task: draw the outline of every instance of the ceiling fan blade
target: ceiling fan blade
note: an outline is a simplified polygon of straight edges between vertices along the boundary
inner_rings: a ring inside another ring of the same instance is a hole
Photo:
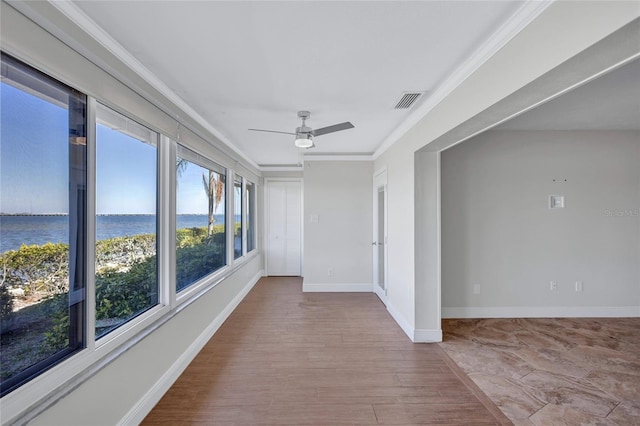
[[[333,125],[314,130],[312,133],[314,136],[318,136],[347,129],[354,128],[353,124],[349,122],[344,122],[342,123]]]
[[[253,129],[251,128],[247,130],[253,131],[264,132],[275,133],[292,135],[296,135],[296,133],[286,132],[269,130],[259,129]]]

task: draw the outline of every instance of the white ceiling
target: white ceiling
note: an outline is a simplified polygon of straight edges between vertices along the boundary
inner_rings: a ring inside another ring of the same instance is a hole
[[[394,106],[404,91],[426,91],[422,103],[477,51],[501,25],[508,21],[524,3],[513,1],[402,1],[354,2],[312,1],[291,2],[145,1],[75,1],[78,7],[230,142],[258,165],[297,164],[308,151],[297,149],[289,135],[249,132],[248,127],[292,132],[300,122],[295,113],[303,108],[312,111],[308,126],[318,128],[346,121],[352,122],[356,128],[316,138],[313,154],[371,154],[416,111],[418,104],[410,110],[393,110]]]
[[[640,130],[640,60],[635,60],[596,79],[560,96],[497,127],[495,129],[513,130]]]

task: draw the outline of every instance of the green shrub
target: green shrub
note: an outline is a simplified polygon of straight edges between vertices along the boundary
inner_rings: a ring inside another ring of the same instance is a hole
[[[0,286],[0,332],[8,328],[8,327],[13,315],[13,297],[9,292],[7,286],[3,285]]]
[[[178,291],[186,287],[195,281],[223,266],[225,262],[224,237],[224,233],[216,233],[212,237],[203,239],[200,244],[178,247],[176,253],[176,286]]]
[[[47,305],[48,317],[51,318],[52,324],[44,334],[45,339],[43,345],[40,350],[41,355],[48,355],[53,354],[69,346],[69,332],[70,322],[68,302],[68,294],[62,294],[53,297],[52,299],[46,301],[41,305]]]
[[[126,318],[136,314],[146,309],[150,306],[155,305],[158,299],[156,257],[152,256],[147,258],[134,261],[129,270],[124,271],[113,268],[104,268],[101,272],[96,274],[96,320],[120,318]]]
[[[150,257],[156,255],[156,238],[154,234],[141,234],[132,236],[120,237],[97,241],[96,246],[96,266],[97,272],[100,272],[102,268],[109,267],[117,267],[120,269],[128,269],[138,260]]]
[[[51,295],[68,291],[69,249],[68,245],[60,243],[56,244],[49,243],[42,245],[23,245],[17,250],[11,250],[0,255],[0,262],[2,266],[0,281],[6,286],[23,289],[26,294],[39,293]]]

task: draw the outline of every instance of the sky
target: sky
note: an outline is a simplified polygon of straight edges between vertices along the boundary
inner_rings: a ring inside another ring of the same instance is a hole
[[[65,109],[28,94],[1,82],[0,92],[0,213],[68,213],[68,114]]]
[[[204,189],[202,179],[203,173],[208,180],[208,169],[202,167],[194,163],[187,162],[187,166],[182,173],[177,176],[176,210],[176,214],[208,214],[208,197]],[[217,208],[215,214],[224,214],[224,199]]]
[[[155,214],[157,201],[156,191],[157,163],[157,148],[102,125],[98,124],[96,132],[97,139],[96,160],[96,214]]]
[[[43,100],[6,84],[0,83],[0,212],[39,214],[68,213],[68,154],[68,113],[66,109]],[[96,169],[96,210],[98,214],[156,214],[156,192],[157,148],[127,135],[98,124],[97,128]],[[208,214],[208,199],[203,189],[202,176],[208,170],[190,162],[185,171],[178,177],[177,214]],[[224,213],[224,201],[216,210],[216,214]]]

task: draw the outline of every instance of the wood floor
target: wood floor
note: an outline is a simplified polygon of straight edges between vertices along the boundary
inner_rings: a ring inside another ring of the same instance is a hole
[[[481,319],[443,320],[444,341],[441,345],[458,364],[516,425],[640,425],[640,318],[538,318],[534,319]]]
[[[164,424],[179,425],[271,424],[320,425],[358,424],[432,424],[465,425],[511,424],[500,411],[436,344],[413,344],[392,319],[375,295],[368,293],[302,293],[300,278],[262,278],[142,423],[146,425]]]

